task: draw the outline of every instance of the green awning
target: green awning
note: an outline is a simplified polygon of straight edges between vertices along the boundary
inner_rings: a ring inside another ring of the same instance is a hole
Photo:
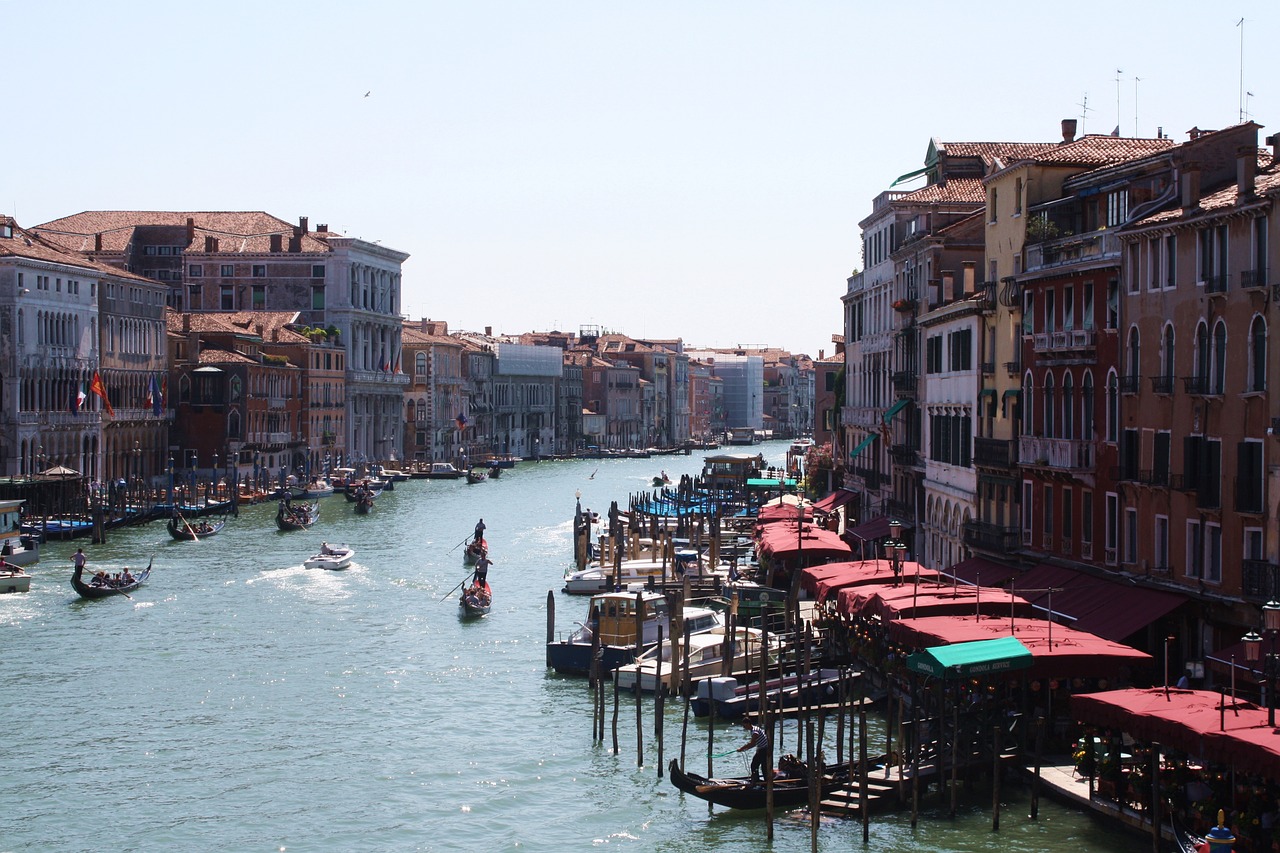
[[[1006,399],[1012,397],[1019,398],[1021,394],[1021,389],[1009,389],[1004,392],[1003,397]]]
[[[982,388],[979,393],[979,398],[988,397],[994,398],[996,394],[996,390],[992,388]]]
[[[1011,636],[996,639],[967,642],[931,648],[908,656],[907,665],[910,671],[938,677],[969,677],[1029,668],[1033,662],[1032,654],[1016,637]]]
[[[864,450],[878,437],[878,433],[871,433],[860,442],[850,453],[850,459],[854,458]]]
[[[779,488],[780,479],[776,478],[749,478],[746,482],[748,489],[775,489]],[[797,480],[793,478],[787,478],[783,481],[786,488],[794,488],[797,484]]]
[[[894,180],[890,186],[891,188],[896,185],[920,176],[926,174],[928,171],[929,167],[927,166],[905,174]]]
[[[893,417],[909,403],[909,399],[903,398],[894,403],[882,416],[883,422],[886,424],[890,423]]]

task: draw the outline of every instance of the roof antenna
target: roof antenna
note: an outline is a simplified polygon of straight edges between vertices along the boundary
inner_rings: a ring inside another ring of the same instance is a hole
[[[1134,107],[1135,129],[1135,138],[1140,137],[1138,126],[1138,84],[1141,78],[1134,75]]]
[[[1245,101],[1243,79],[1244,28],[1245,18],[1241,17],[1236,25],[1240,30],[1240,68],[1239,73],[1240,77],[1239,84],[1240,93],[1239,122],[1243,123],[1245,119]]]
[[[1116,99],[1117,121],[1117,131],[1116,136],[1119,136],[1118,130],[1121,122],[1121,109],[1120,105],[1121,95],[1121,78],[1123,73],[1123,69],[1116,69],[1116,90],[1117,94]]]
[[[1088,92],[1084,93],[1082,102],[1078,103],[1077,106],[1081,107],[1080,121],[1081,123],[1081,136],[1085,136],[1085,122],[1087,118],[1087,113],[1092,110],[1088,105]]]

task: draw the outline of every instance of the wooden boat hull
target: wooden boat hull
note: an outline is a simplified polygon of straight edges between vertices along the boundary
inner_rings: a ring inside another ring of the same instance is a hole
[[[468,544],[463,553],[464,564],[469,565],[475,565],[481,556],[487,553],[487,545],[482,539],[478,547],[474,542]]]
[[[766,807],[767,792],[765,784],[759,780],[753,785],[749,777],[734,777],[718,779],[711,779],[681,770],[677,759],[671,759],[668,770],[672,784],[683,792],[715,804],[735,809],[762,809]],[[773,786],[773,800],[775,808],[792,808],[809,804],[809,784],[806,778],[791,779],[775,779]],[[823,790],[830,790],[833,782],[825,776],[821,784]]]
[[[171,518],[168,524],[168,532],[173,539],[181,541],[199,540],[216,534],[222,530],[227,522],[221,521],[205,527],[202,522],[194,524],[174,518]]]
[[[293,514],[288,514],[282,509],[278,510],[276,521],[278,528],[283,531],[306,530],[316,522],[316,515],[311,511],[295,507]]]
[[[373,500],[371,499],[357,501],[354,506],[354,511],[358,514],[369,514],[373,508]]]
[[[480,483],[485,481],[486,476],[483,472],[470,470],[465,473],[467,483],[472,484]]]
[[[486,615],[490,612],[492,600],[492,589],[486,582],[481,593],[470,587],[461,597],[459,602],[461,615],[468,617],[477,617]]]
[[[129,593],[141,587],[148,579],[153,563],[149,561],[147,567],[135,577],[134,582],[128,585],[117,587],[96,586],[82,581],[83,571],[80,567],[75,569],[71,581],[72,586],[81,597],[87,599],[101,599]]]

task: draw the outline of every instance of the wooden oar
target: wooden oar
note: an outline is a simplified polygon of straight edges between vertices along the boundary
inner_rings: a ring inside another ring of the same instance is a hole
[[[440,601],[444,600],[451,596],[453,592],[458,590],[466,583],[470,576],[468,576],[456,586],[449,591],[446,595],[441,598]]]
[[[199,541],[196,532],[182,515],[181,513],[178,513],[178,517],[183,523],[192,537],[193,541]]]

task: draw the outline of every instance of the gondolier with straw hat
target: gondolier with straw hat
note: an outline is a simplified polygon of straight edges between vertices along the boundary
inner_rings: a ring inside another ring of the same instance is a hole
[[[743,727],[749,730],[750,736],[748,742],[735,751],[744,752],[750,749],[755,748],[750,767],[752,785],[756,784],[759,779],[761,772],[766,766],[771,749],[771,744],[768,734],[763,727],[756,725],[751,717],[745,716],[741,719]]]

